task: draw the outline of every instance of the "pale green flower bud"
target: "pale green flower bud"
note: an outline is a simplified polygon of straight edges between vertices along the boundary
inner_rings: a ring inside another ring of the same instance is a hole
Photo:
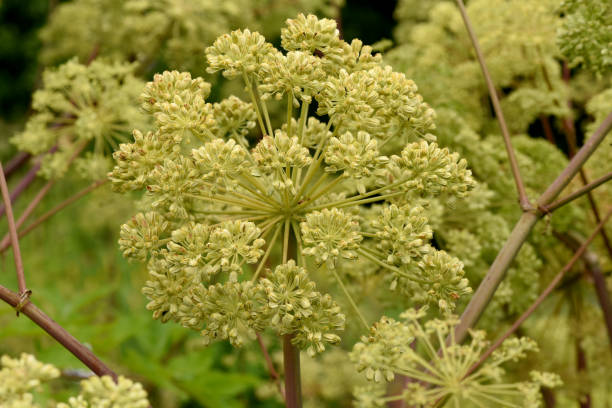
[[[345,176],[355,179],[359,179],[372,176],[377,169],[388,161],[387,157],[379,155],[376,140],[371,138],[367,132],[360,131],[355,138],[352,133],[347,132],[338,138],[335,137],[331,138],[325,153],[325,161],[328,165],[325,169],[330,172],[342,171]],[[366,190],[364,185],[361,182],[358,186],[358,191],[363,194]]]
[[[40,363],[34,356],[24,353],[16,360],[4,354],[0,359],[0,364],[2,368],[0,370],[0,406],[5,406],[18,408],[23,407],[37,406],[32,403],[33,397],[30,391],[34,391],[38,387],[44,382],[54,379],[60,376],[60,371],[52,365]]]
[[[203,188],[202,181],[198,170],[192,159],[179,155],[176,161],[168,159],[164,161],[163,165],[155,168],[150,175],[151,179],[151,183],[147,185],[147,189],[153,198],[152,207],[161,211],[167,211],[171,216],[181,218],[188,218],[188,214],[187,207],[190,206],[192,199],[190,195],[198,194]]]
[[[328,294],[324,294],[317,297],[312,305],[312,315],[307,319],[302,320],[300,325],[292,341],[293,344],[304,350],[311,356],[324,351],[326,344],[338,344],[341,339],[338,335],[332,332],[344,330],[345,321],[345,317],[337,303]]]
[[[221,71],[226,78],[233,78],[244,74],[249,75],[258,73],[261,65],[265,60],[279,52],[260,34],[247,29],[233,31],[229,34],[224,34],[215,41],[214,44],[206,49],[206,55],[209,66],[206,72],[213,73]]]
[[[217,138],[225,138],[230,137],[245,147],[249,145],[246,137],[249,133],[256,125],[256,113],[251,103],[246,103],[239,98],[233,95],[217,103],[213,104],[212,115],[214,121],[210,125],[210,130]]]
[[[237,279],[236,275],[242,272],[240,260],[250,264],[256,263],[263,254],[262,246],[266,243],[263,239],[259,238],[261,234],[261,230],[252,222],[240,221],[228,221],[215,228],[211,231],[209,241],[207,245],[208,253],[205,259],[219,268],[221,271],[230,273],[230,280],[234,281]]]
[[[347,214],[341,210],[336,208],[313,212],[306,215],[306,221],[300,224],[303,240],[305,247],[303,253],[315,257],[315,262],[319,264],[326,263],[328,267],[334,268],[338,258],[354,259],[358,256],[355,251],[359,246],[363,238],[360,233],[359,228],[359,223],[353,215]]]
[[[204,102],[210,93],[211,85],[199,77],[192,79],[191,74],[187,72],[165,71],[163,74],[156,74],[153,81],[148,83],[140,97],[142,108],[147,112],[153,114],[161,132],[175,133],[178,138],[182,138],[183,132],[188,131],[204,141],[212,138],[209,128],[214,122],[212,118],[212,106]]]
[[[171,240],[167,245],[167,253],[164,254],[166,259],[169,262],[171,271],[178,271],[180,270],[190,276],[194,276],[194,279],[198,281],[210,280],[211,267],[210,269],[205,259],[211,229],[208,225],[190,222],[173,231]]]
[[[408,264],[421,258],[430,251],[429,241],[431,240],[433,234],[423,207],[418,206],[414,207],[407,205],[400,207],[393,204],[383,209],[378,218],[371,222],[371,228],[375,233],[378,241],[377,246],[383,253],[386,257],[386,262],[390,264]]]
[[[379,180],[382,185],[403,180],[407,181],[398,188],[405,191],[413,190],[421,194],[429,194],[434,195],[446,193],[459,197],[463,197],[470,190],[474,188],[476,184],[471,174],[471,170],[467,169],[467,163],[464,159],[460,159],[457,153],[451,153],[445,148],[439,148],[437,143],[420,142],[408,144],[402,151],[400,156],[393,155],[390,159],[385,177]]]
[[[148,212],[144,214],[139,213],[133,217],[129,222],[121,226],[120,233],[119,245],[124,257],[144,262],[150,256],[152,251],[159,247],[162,236],[168,231],[168,222],[159,214],[155,212]]]
[[[340,54],[341,50],[341,41],[339,37],[339,32],[335,21],[330,19],[320,19],[310,13],[307,17],[303,14],[299,14],[296,19],[288,19],[285,28],[281,29],[281,46],[288,51],[303,51],[315,55],[322,56],[326,56],[330,54]]]
[[[292,95],[293,99],[292,103],[298,107],[299,101],[309,103],[312,101],[312,97],[321,91],[325,77],[325,73],[322,69],[321,59],[301,51],[291,51],[286,56],[279,54],[267,59],[261,66],[261,74],[263,81],[261,86],[262,98],[265,99],[273,95],[278,99],[281,99],[283,95],[288,94]]]
[[[181,268],[173,267],[170,263],[160,259],[152,259],[149,263],[148,268],[149,274],[148,279],[142,289],[142,293],[150,300],[146,308],[153,312],[153,318],[158,319],[163,323],[170,321],[176,321],[183,320],[184,316],[181,312],[181,308],[183,304],[183,299],[188,296],[191,288],[200,283],[198,277],[194,274],[190,274],[188,268]]]
[[[269,271],[260,283],[267,299],[266,313],[270,318],[270,324],[282,335],[294,333],[301,325],[303,320],[310,318],[313,313],[313,304],[321,294],[315,290],[317,286],[310,279],[305,269],[296,265],[294,260],[289,260],[287,264],[278,265],[273,272]]]
[[[254,339],[256,331],[263,330],[261,305],[264,299],[260,289],[248,282],[227,282],[223,284],[217,284],[208,288],[200,287],[194,288],[191,295],[184,298],[184,303],[182,309],[183,313],[188,319],[186,326],[192,328],[205,325],[201,333],[207,343],[216,340],[228,339],[232,345],[239,347],[243,345],[245,341]]]
[[[51,123],[53,119],[53,115],[49,112],[44,112],[32,116],[26,124],[25,130],[11,138],[11,142],[21,151],[26,151],[36,155],[48,151],[52,147],[56,140],[56,136],[49,127],[49,123]]]
[[[310,164],[312,159],[309,153],[308,149],[299,144],[298,137],[295,136],[290,138],[283,130],[275,130],[274,137],[264,136],[262,139],[252,151],[252,155],[257,164],[259,169],[265,174],[272,174],[281,171],[287,167],[301,168]]]
[[[142,89],[142,82],[133,76],[134,64],[110,63],[112,62],[97,59],[88,65],[79,64],[75,58],[55,68],[48,68],[43,75],[43,88],[34,94],[32,105],[35,111],[26,125],[25,131],[14,136],[11,141],[20,148],[34,154],[42,153],[56,145],[57,151],[44,157],[41,166],[41,175],[51,179],[63,176],[66,172],[75,152],[86,147],[89,141],[93,141],[96,152],[104,151],[109,145],[115,149],[117,142],[126,140],[126,133],[134,127],[146,127],[148,122],[136,105],[138,92]]]
[[[248,151],[232,139],[225,141],[221,139],[214,139],[198,149],[192,149],[192,158],[197,168],[201,173],[202,179],[212,184],[213,190],[219,186],[229,187],[236,184],[236,178],[242,173],[249,170],[251,164],[248,160]]]
[[[118,150],[113,153],[113,157],[117,165],[109,175],[114,190],[122,192],[144,188],[149,181],[153,170],[164,163],[165,160],[177,157],[178,153],[178,147],[175,141],[168,137],[168,135],[160,132],[148,132],[145,134],[135,129],[133,133],[134,139],[134,143],[129,144],[125,143],[120,145]]]
[[[82,391],[77,400],[73,402],[71,398],[70,405],[72,407],[89,406],[93,408],[98,407],[137,408],[145,408],[149,406],[149,402],[147,399],[147,394],[140,383],[136,383],[120,375],[116,383],[110,376],[97,377],[93,376],[88,379],[81,382]]]
[[[305,124],[301,138],[301,143],[304,147],[311,148],[316,148],[321,143],[323,143],[327,140],[332,137],[332,132],[328,128],[326,124],[318,120],[317,118],[310,116]],[[295,119],[292,119],[292,128],[297,130],[298,123]],[[287,130],[287,124],[283,124],[282,129],[285,133]]]

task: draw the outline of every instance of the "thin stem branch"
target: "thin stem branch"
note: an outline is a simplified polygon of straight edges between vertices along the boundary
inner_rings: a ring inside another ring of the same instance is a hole
[[[505,119],[497,93],[488,69],[481,49],[462,0],[456,0],[467,31],[473,46],[484,77],[486,82],[495,113],[497,119],[501,130],[510,164],[511,169],[515,182],[519,198],[520,207],[525,211],[530,210],[532,206],[529,201],[520,172],[514,150],[511,141],[510,136]]]
[[[608,132],[612,127],[612,112],[610,112],[593,134],[573,157],[567,166],[539,198],[537,202],[539,207],[550,204],[557,196],[569,183],[596,149],[603,140]]]
[[[343,282],[335,269],[331,269],[334,276],[353,309],[356,313],[359,319],[363,325],[366,331],[369,331],[370,327],[365,318],[359,309],[356,303],[345,286]]]
[[[17,235],[17,228],[15,224],[15,220],[13,214],[11,201],[5,176],[1,164],[0,167],[0,188],[5,206],[10,237],[12,244],[14,259],[18,281],[19,291],[22,295],[27,293],[27,288],[25,279],[23,263]]]
[[[26,163],[31,156],[28,152],[18,152],[4,167],[4,173],[7,178],[14,172],[19,169],[22,165]]]
[[[108,180],[104,179],[93,183],[91,185],[65,200],[35,220],[19,233],[19,238],[22,238],[48,219],[63,209],[97,188],[105,184]],[[3,253],[10,246],[10,242],[6,243],[3,240],[0,246],[0,253]]]
[[[63,346],[82,362],[98,376],[108,375],[117,381],[117,374],[107,366],[89,349],[68,332],[61,326],[28,300],[24,306],[22,303],[22,299],[20,295],[0,285],[0,299],[15,308],[19,308],[21,312],[29,318]]]
[[[563,198],[557,200],[546,206],[543,206],[542,208],[544,212],[551,212],[578,198],[594,189],[608,181],[612,178],[612,171],[596,180],[585,185],[581,188]]]
[[[556,287],[562,279],[566,272],[570,270],[583,255],[589,245],[594,239],[605,224],[612,214],[612,207],[592,233],[576,252],[569,262],[564,266],[535,301],[531,305],[513,324],[503,335],[499,337],[487,351],[481,356],[480,360],[469,369],[464,378],[475,371],[475,369],[483,363],[506,339],[514,333],[527,318],[531,315]]]
[[[55,184],[55,180],[49,180],[37,194],[33,200],[29,203],[27,207],[16,222],[16,228],[19,229],[31,214],[51,188]],[[10,236],[7,232],[4,237],[0,243],[0,248],[4,248],[10,246]]]

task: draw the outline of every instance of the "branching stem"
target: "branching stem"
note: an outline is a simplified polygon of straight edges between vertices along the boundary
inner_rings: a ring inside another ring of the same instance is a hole
[[[23,295],[28,292],[25,279],[23,263],[17,235],[17,229],[13,215],[12,206],[7,184],[1,164],[0,167],[0,187],[6,211],[7,218],[10,238],[12,246],[20,294]]]

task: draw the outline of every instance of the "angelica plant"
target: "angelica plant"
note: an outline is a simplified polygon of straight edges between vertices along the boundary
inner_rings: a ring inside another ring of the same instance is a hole
[[[281,31],[282,53],[256,32],[237,30],[218,38],[206,51],[209,72],[243,80],[250,103],[233,97],[216,105],[206,101],[210,87],[200,78],[175,71],[158,74],[146,87],[141,97],[143,109],[155,116],[155,130],[145,133],[135,130],[132,144],[122,144],[114,156],[117,164],[110,177],[116,191],[146,190],[143,199],[144,210],[121,228],[120,245],[126,257],[147,262],[150,276],[143,289],[154,317],[164,322],[172,320],[200,331],[207,341],[227,339],[237,347],[267,328],[284,337],[286,353],[296,346],[312,355],[341,340],[338,334],[344,327],[345,313],[330,295],[318,292],[313,273],[316,269],[335,280],[365,327],[369,326],[344,284],[340,268],[362,259],[390,278],[390,286],[446,311],[454,308],[456,300],[471,292],[460,261],[430,244],[432,233],[419,202],[427,197],[462,198],[476,185],[465,160],[436,144],[430,132],[434,127],[434,114],[418,93],[414,82],[382,65],[380,57],[357,39],[349,44],[340,39],[335,21],[300,14]],[[271,122],[268,105],[271,99],[286,101],[286,122],[278,126]],[[379,150],[389,142],[405,144],[397,155],[385,156]],[[253,128],[257,127],[262,137],[253,139]]]

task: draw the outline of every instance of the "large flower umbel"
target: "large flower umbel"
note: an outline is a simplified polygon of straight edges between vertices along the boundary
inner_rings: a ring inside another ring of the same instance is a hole
[[[300,15],[281,32],[285,54],[272,46],[258,33],[238,30],[221,37],[206,51],[210,73],[221,71],[227,78],[242,78],[249,103],[234,96],[217,104],[206,102],[210,88],[199,78],[174,71],[156,75],[143,94],[143,107],[155,117],[156,129],[146,134],[135,131],[135,143],[122,145],[115,155],[117,165],[110,176],[117,191],[145,190],[146,214],[140,215],[123,228],[120,243],[126,256],[149,262],[151,278],[144,289],[156,318],[178,321],[212,339],[229,339],[235,346],[269,326],[282,335],[292,334],[294,344],[313,353],[324,349],[324,344],[340,341],[334,331],[342,329],[345,319],[332,297],[316,292],[310,271],[324,267],[345,291],[337,265],[363,258],[370,265],[393,277],[390,281],[412,282],[412,291],[422,286],[425,300],[451,309],[453,301],[469,291],[460,261],[429,246],[432,233],[418,201],[431,196],[464,196],[475,184],[464,160],[433,142],[434,113],[421,98],[413,81],[381,64],[381,58],[357,40],[350,44],[340,40],[334,21]],[[286,103],[285,124],[273,124],[267,105],[271,96]],[[400,156],[386,155],[385,146],[406,145]],[[389,220],[388,211],[402,215],[398,220]],[[311,106],[319,107],[314,115]]]

